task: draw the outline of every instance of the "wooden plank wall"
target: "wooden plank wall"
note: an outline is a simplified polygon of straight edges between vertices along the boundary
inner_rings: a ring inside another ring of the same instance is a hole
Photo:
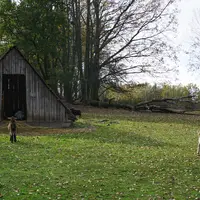
[[[5,74],[25,74],[26,69],[25,65],[25,61],[24,60],[22,56],[21,58],[21,56],[16,49],[12,49],[5,57],[3,60],[3,69],[2,73]]]
[[[24,58],[18,51],[17,49],[13,48],[0,62],[0,94],[2,94],[2,74],[24,74],[26,77],[26,94],[27,116],[27,122],[61,122],[65,121],[65,107],[58,101],[56,96],[52,93],[46,85],[38,75]],[[1,100],[0,102],[0,110],[1,108]],[[1,69],[3,69],[2,71],[1,73]]]

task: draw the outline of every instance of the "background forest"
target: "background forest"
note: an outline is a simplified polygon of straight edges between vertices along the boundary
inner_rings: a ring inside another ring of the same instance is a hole
[[[27,0],[15,1],[1,0],[0,5],[0,55],[7,51],[9,47],[16,45],[23,53],[27,59],[37,70],[46,82],[61,97],[69,102],[80,101],[86,103],[90,101],[99,100],[113,99],[118,102],[129,103],[136,103],[147,100],[158,98],[185,96],[195,93],[196,97],[199,98],[199,91],[198,87],[194,85],[182,86],[172,86],[168,84],[152,85],[146,83],[142,84],[138,84],[133,81],[138,74],[161,74],[176,70],[176,67],[168,65],[167,60],[176,61],[176,51],[167,41],[169,32],[175,31],[176,27],[176,14],[177,12],[174,0],[148,0],[144,1],[140,0],[125,0],[121,1],[113,0]]]

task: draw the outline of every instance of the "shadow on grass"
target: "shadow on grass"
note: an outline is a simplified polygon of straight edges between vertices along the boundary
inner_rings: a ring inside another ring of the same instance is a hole
[[[137,113],[132,115],[131,121],[144,122],[164,123],[179,124],[184,124],[199,125],[200,121],[200,116],[194,115],[179,114],[163,113]]]
[[[73,134],[68,134],[57,136],[55,135],[51,137],[59,137],[63,139],[75,139],[88,140],[101,143],[112,143],[119,144],[132,145],[140,147],[162,147],[166,146],[171,147],[178,147],[178,145],[175,145],[171,143],[166,142],[147,136],[142,135],[132,132],[122,132],[116,128],[108,128],[106,132],[105,131],[105,127],[103,128],[99,127],[96,132],[89,133]]]
[[[37,148],[45,148],[45,143],[40,143],[38,138],[42,137],[60,138],[61,140],[70,139],[88,140],[101,143],[112,143],[119,144],[132,145],[140,147],[157,147],[157,148],[166,146],[171,147],[179,147],[176,144],[157,139],[150,136],[146,136],[138,133],[126,130],[125,126],[123,130],[123,123],[121,128],[119,129],[120,124],[116,126],[105,126],[105,124],[100,124],[99,120],[102,119],[102,115],[101,118],[89,120],[84,119],[84,121],[80,121],[74,125],[72,132],[67,132],[59,133],[55,134],[57,130],[53,130],[54,132],[51,132],[51,129],[46,130],[42,130],[49,133],[43,134],[39,134],[38,137],[33,135],[25,135],[31,137],[19,140],[19,144],[27,148],[35,146]],[[166,122],[164,120],[166,116],[161,119],[158,118],[160,115],[148,118],[149,115],[142,115],[136,118],[130,118],[130,121],[140,121],[142,122],[147,121],[149,122],[158,120]],[[78,132],[78,128],[85,128],[89,128],[82,132]],[[96,129],[89,130],[90,126],[95,124]],[[120,121],[120,118],[116,118],[116,116],[113,116],[115,121]],[[122,120],[126,120],[125,116]],[[109,116],[109,121],[112,120]],[[48,138],[46,139],[48,142]],[[22,137],[24,136],[19,136]]]
[[[100,114],[102,115],[95,115],[89,114],[90,115],[86,116],[86,120],[89,116],[89,119],[93,118],[94,120],[96,117],[96,120],[105,119],[114,120],[118,119],[119,120],[133,121],[140,122],[146,122],[163,123],[161,122],[167,123],[186,124],[199,125],[200,121],[200,116],[198,115],[192,115],[180,114],[162,113],[157,113],[139,112],[131,112],[129,113],[123,114],[123,112],[120,116],[120,114],[113,115],[115,114],[106,115]]]

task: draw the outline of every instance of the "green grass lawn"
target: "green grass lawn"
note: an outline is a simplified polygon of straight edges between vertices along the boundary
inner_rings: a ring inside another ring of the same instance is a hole
[[[36,199],[34,200],[57,199],[67,200],[75,199],[79,200],[112,199],[145,199],[149,200],[158,199],[193,199],[200,199],[200,158],[196,155],[197,139],[197,130],[200,130],[200,117],[196,116],[189,116],[162,114],[125,114],[121,115],[105,114],[83,114],[83,118],[77,121],[72,132],[64,132],[60,134],[50,134],[27,136],[21,135],[19,130],[18,142],[14,144],[10,144],[8,133],[3,131],[0,135],[0,199],[11,200],[25,200]],[[101,122],[105,119],[109,121]],[[84,127],[84,131],[79,130]]]

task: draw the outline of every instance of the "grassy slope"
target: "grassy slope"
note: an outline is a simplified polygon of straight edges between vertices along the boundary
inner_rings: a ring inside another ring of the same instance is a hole
[[[10,145],[7,133],[0,134],[0,193],[1,199],[9,200],[42,199],[122,199],[196,199],[200,198],[200,159],[196,156],[197,138],[197,132],[200,118],[191,116],[150,114],[121,114],[113,115],[103,114],[84,114],[83,119],[79,120],[76,124],[79,128],[84,127],[89,127],[81,132],[74,128],[73,133],[51,134],[32,136],[18,136],[19,142]],[[107,119],[110,121],[101,122],[102,119]]]

